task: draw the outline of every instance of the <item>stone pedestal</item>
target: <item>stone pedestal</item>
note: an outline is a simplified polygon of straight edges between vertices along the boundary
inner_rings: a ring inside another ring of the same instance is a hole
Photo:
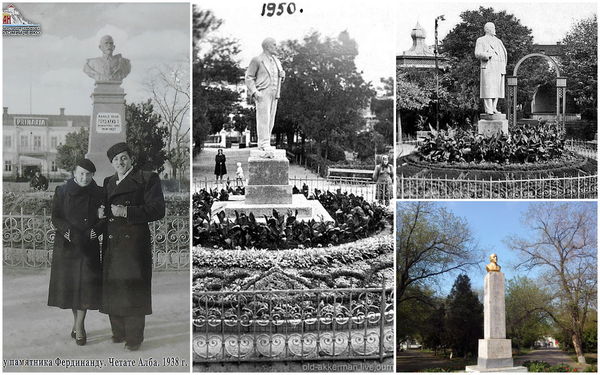
[[[505,280],[503,272],[488,272],[485,277],[484,282],[484,338],[479,340],[477,366],[466,366],[466,372],[527,372],[526,368],[521,366],[514,367],[512,355],[511,340],[506,338],[505,307],[505,291],[504,282]]]
[[[104,178],[110,175],[114,174],[114,170],[107,157],[106,153],[107,149],[116,143],[126,141],[125,100],[125,94],[120,81],[97,81],[93,92],[91,96],[93,103],[93,109],[90,123],[88,152],[85,157],[89,159],[96,165],[95,181],[98,185],[102,185]]]
[[[482,134],[485,137],[490,137],[498,133],[508,134],[508,121],[505,114],[480,114],[480,119],[478,122],[478,134]]]
[[[273,150],[273,158],[265,158],[261,156],[264,152],[257,150],[252,150],[248,162],[249,166],[248,183],[245,198],[247,204],[292,204],[292,187],[289,183],[289,162],[287,159],[285,150]]]
[[[318,200],[307,200],[303,194],[292,194],[292,187],[289,183],[289,163],[287,159],[285,150],[275,150],[266,152],[271,158],[264,158],[265,152],[258,150],[251,150],[249,160],[248,183],[245,196],[232,196],[228,202],[214,202],[211,214],[216,219],[216,214],[223,211],[229,219],[235,218],[236,213],[249,215],[251,213],[260,221],[264,221],[264,216],[272,216],[274,210],[284,215],[295,215],[298,220],[334,221]]]

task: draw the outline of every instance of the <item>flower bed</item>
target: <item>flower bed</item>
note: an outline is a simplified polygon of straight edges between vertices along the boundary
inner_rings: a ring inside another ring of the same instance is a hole
[[[214,200],[227,200],[229,196],[226,190],[216,191],[201,190],[193,195],[193,244],[208,247],[228,249],[292,249],[302,247],[325,246],[346,243],[370,236],[387,228],[391,228],[392,214],[385,207],[371,204],[361,197],[341,192],[323,192],[316,190],[308,199],[318,199],[335,221],[331,222],[303,221],[297,220],[293,213],[280,213],[274,210],[272,216],[264,217],[265,222],[258,221],[253,214],[236,214],[236,218],[226,218],[224,212],[218,215],[218,222],[211,220],[211,210]]]
[[[508,135],[499,133],[489,138],[463,130],[450,128],[444,132],[431,129],[430,136],[420,145],[415,153],[398,159],[398,174],[407,177],[413,176],[456,179],[498,180],[555,177],[565,177],[585,175],[595,175],[597,171],[597,163],[593,160],[578,155],[567,149],[563,133],[557,130],[556,125],[541,121],[537,127],[521,124],[513,127]]]
[[[439,131],[431,129],[430,134],[417,149],[417,153],[422,159],[433,163],[448,162],[452,163],[456,162],[510,164],[518,164],[553,160],[569,153],[565,146],[564,134],[557,129],[556,125],[541,122],[537,128],[529,125],[520,124],[513,127],[508,134],[498,133],[490,137],[460,129],[451,129]]]

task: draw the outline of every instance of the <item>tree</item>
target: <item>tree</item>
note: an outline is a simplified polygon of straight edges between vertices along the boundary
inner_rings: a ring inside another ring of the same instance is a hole
[[[57,154],[56,159],[57,167],[63,169],[72,173],[76,166],[78,160],[84,158],[86,153],[87,153],[89,141],[89,130],[86,128],[80,128],[78,132],[67,133],[65,137],[65,143],[57,146]]]
[[[481,259],[480,252],[475,246],[472,234],[465,220],[456,216],[439,204],[432,202],[400,202],[397,207],[397,261],[398,265],[397,286],[397,300],[401,302],[410,299],[419,299],[423,296],[404,294],[410,286],[424,286],[436,283],[438,277],[459,270],[464,270],[479,263],[476,259]]]
[[[549,315],[545,312],[549,310],[552,303],[552,299],[548,292],[538,286],[540,283],[526,277],[516,277],[507,281],[505,307],[506,305],[506,327],[507,335],[517,347],[519,350],[523,347],[530,347],[539,339],[551,332],[551,325],[549,321]]]
[[[392,77],[387,78],[381,78],[381,82],[383,83],[385,91],[385,97],[374,97],[371,101],[371,111],[376,117],[377,121],[374,126],[374,130],[383,136],[384,144],[393,145],[393,117],[394,113],[393,102],[393,90],[394,82]]]
[[[456,278],[447,300],[447,309],[446,326],[448,341],[449,345],[457,356],[461,356],[468,357],[477,353],[478,341],[483,335],[483,306],[479,300],[477,294],[472,291],[469,276],[462,274]]]
[[[438,308],[433,308],[426,320],[428,324],[424,326],[423,339],[423,345],[428,348],[433,349],[436,355],[438,350],[445,349],[447,345],[448,337],[446,330],[446,311],[444,302],[441,302]]]
[[[509,237],[506,242],[511,248],[520,253],[521,262],[516,266],[527,271],[539,268],[544,271],[544,283],[553,291],[560,315],[549,312],[556,324],[569,333],[579,363],[586,364],[582,346],[584,326],[589,318],[590,309],[594,306],[597,294],[597,240],[596,235],[597,227],[596,204],[592,202],[571,202],[567,203],[545,202],[543,203],[531,203],[523,218],[523,223],[531,231],[527,238],[516,236]]]
[[[193,12],[193,106],[192,112],[194,128],[193,130],[194,156],[200,152],[204,141],[209,133],[215,133],[221,130],[223,125],[229,121],[229,114],[233,114],[241,110],[240,102],[241,98],[239,92],[231,88],[243,80],[244,71],[239,67],[239,63],[235,58],[240,52],[238,40],[211,35],[221,26],[223,21],[219,19],[209,10],[203,10],[194,5]]]
[[[567,91],[574,99],[583,118],[596,121],[597,116],[597,71],[598,67],[597,54],[597,15],[581,20],[573,25],[562,41],[564,48],[564,52],[561,58],[561,67],[563,74],[568,78],[567,83]]]
[[[384,136],[377,132],[369,131],[365,131],[356,135],[354,141],[355,147],[357,154],[358,159],[363,160],[367,160],[375,157],[375,153],[383,153],[385,150],[385,144],[386,144]]]
[[[437,300],[434,296],[434,291],[430,289],[417,287],[416,286],[407,288],[406,295],[412,295],[419,296],[420,300],[406,300],[401,303],[396,299],[396,321],[402,323],[397,325],[396,334],[398,345],[413,340],[423,341],[430,325],[429,318],[435,310]]]
[[[148,170],[153,170],[160,173],[164,168],[164,164],[166,159],[166,153],[165,149],[168,130],[165,126],[161,125],[162,120],[160,115],[155,113],[151,98],[144,102],[127,104],[125,109],[127,126],[126,139],[132,151],[135,166],[141,169]]]
[[[363,79],[355,64],[355,59],[358,54],[358,46],[345,30],[335,38],[327,37],[323,38],[317,31],[305,36],[301,42],[294,40],[283,42],[282,63],[286,72],[286,79],[282,86],[282,99],[278,106],[278,121],[292,128],[291,132],[298,131],[304,136],[316,141],[319,155],[324,149],[326,158],[330,143],[345,143],[350,135],[356,133],[365,123],[362,113],[375,93]],[[291,131],[277,127],[274,131],[287,132]]]
[[[403,128],[402,127],[402,116],[409,112],[415,112],[423,109],[430,105],[434,99],[435,91],[430,88],[436,86],[429,86],[420,82],[414,74],[410,74],[397,66],[396,73],[396,93],[397,131],[399,141],[402,141]],[[411,132],[405,129],[404,132],[410,133]]]
[[[452,94],[447,108],[458,109],[456,113],[462,116],[469,116],[473,121],[480,112],[479,85],[479,67],[480,63],[474,56],[475,43],[478,37],[483,36],[483,28],[486,22],[494,22],[496,29],[496,33],[506,47],[508,56],[507,67],[507,72],[512,72],[519,59],[532,52],[533,40],[530,29],[522,24],[515,16],[504,11],[497,12],[492,8],[479,7],[479,9],[462,12],[460,16],[462,21],[451,30],[441,42],[440,51],[448,57],[450,61],[451,68],[442,80],[443,84],[448,90]],[[456,118],[457,122],[462,123],[464,119]],[[523,89],[526,85],[522,83],[518,86]]]
[[[172,177],[177,178],[179,170],[183,169],[189,162],[189,119],[188,114],[190,106],[190,98],[189,94],[190,84],[188,71],[187,67],[181,66],[164,66],[151,68],[149,76],[146,82],[146,87],[151,94],[153,103],[158,109],[161,115],[162,121],[167,130],[166,141],[166,159],[170,162],[172,169]]]

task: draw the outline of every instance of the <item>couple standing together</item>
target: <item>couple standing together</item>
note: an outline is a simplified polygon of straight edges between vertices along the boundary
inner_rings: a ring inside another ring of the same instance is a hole
[[[127,350],[138,350],[144,338],[145,316],[151,314],[152,242],[148,223],[162,218],[165,214],[165,203],[160,181],[156,173],[134,169],[131,150],[126,143],[118,143],[109,148],[106,155],[117,173],[104,179],[103,187],[99,187],[93,179],[96,168],[90,160],[84,158],[78,162],[71,179],[57,188],[53,199],[52,222],[56,229],[49,289],[48,305],[73,310],[73,322],[71,336],[78,345],[85,345],[87,340],[84,322],[87,310],[96,310],[109,315],[113,343],[124,343]],[[102,235],[101,244],[98,238]]]

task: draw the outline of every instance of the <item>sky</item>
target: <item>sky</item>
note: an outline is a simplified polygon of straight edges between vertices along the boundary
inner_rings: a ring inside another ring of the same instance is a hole
[[[41,23],[42,35],[38,37],[3,37],[3,106],[9,107],[9,113],[30,114],[30,87],[31,91],[31,113],[36,114],[58,114],[60,106],[66,108],[66,114],[77,115],[87,115],[92,113],[92,102],[90,96],[95,82],[82,71],[87,58],[102,56],[98,47],[100,38],[107,34],[112,35],[116,46],[114,54],[121,54],[131,62],[131,73],[123,82],[127,102],[139,102],[151,97],[144,86],[152,67],[183,65],[189,69],[190,45],[190,4],[96,3],[13,3],[25,18],[33,23]]]
[[[562,39],[575,21],[592,16],[597,13],[597,6],[595,2],[576,2],[568,1],[551,3],[538,1],[518,2],[484,2],[476,3],[458,2],[422,1],[420,2],[409,2],[396,9],[396,42],[395,53],[401,54],[412,46],[411,31],[418,21],[426,32],[426,42],[429,46],[434,44],[434,21],[437,16],[444,15],[446,20],[438,22],[438,39],[442,40],[455,25],[461,22],[460,13],[467,10],[476,10],[480,6],[491,7],[498,11],[505,10],[519,19],[522,24],[532,29],[534,44],[554,44]]]
[[[526,201],[443,201],[436,204],[444,206],[456,216],[465,218],[480,249],[484,252],[485,256],[480,262],[478,270],[473,270],[468,273],[473,290],[483,290],[483,281],[486,272],[485,267],[489,262],[489,255],[495,252],[498,256],[498,262],[507,280],[522,274],[527,271],[515,268],[519,261],[519,254],[510,249],[504,241],[510,236],[527,237],[532,238],[528,230],[521,220],[522,215],[531,203]],[[442,296],[447,296],[450,291],[458,273],[452,273],[442,279],[439,292]],[[540,269],[528,271],[526,276],[534,279],[539,275]]]
[[[273,37],[279,42],[283,40],[292,39],[300,40],[311,31],[318,31],[324,36],[337,37],[341,31],[347,30],[351,38],[357,42],[359,54],[356,59],[357,68],[362,71],[364,80],[373,82],[374,87],[380,86],[380,77],[393,77],[395,70],[395,57],[393,37],[394,12],[389,10],[395,6],[395,2],[389,0],[366,2],[362,0],[304,0],[296,2],[297,10],[294,14],[268,17],[260,15],[264,1],[250,0],[238,1],[205,0],[198,2],[203,8],[212,10],[218,18],[224,19],[224,23],[219,30],[219,35],[233,37],[239,40],[241,48],[239,59],[242,67],[246,69],[252,57],[262,53],[261,42],[267,37]],[[298,9],[304,10],[301,14]]]

